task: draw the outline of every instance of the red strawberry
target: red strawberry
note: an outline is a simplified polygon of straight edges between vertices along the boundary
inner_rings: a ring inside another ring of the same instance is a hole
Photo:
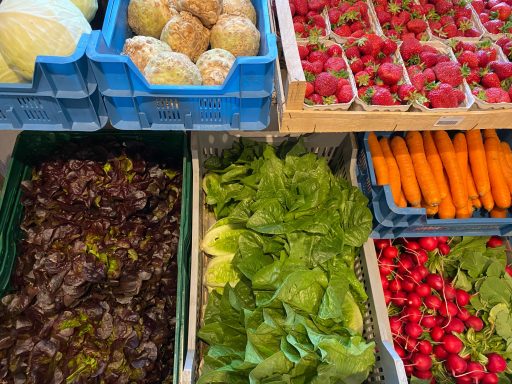
[[[413,57],[415,55],[419,55],[422,51],[422,46],[420,42],[418,40],[414,39],[407,38],[406,40],[405,38],[400,48],[400,52],[404,60],[407,61]]]
[[[414,100],[416,95],[417,95],[416,89],[413,85],[405,84],[400,85],[398,91],[398,96],[401,100],[405,101]]]
[[[451,61],[450,57],[448,55],[442,54],[438,54],[437,59],[438,63],[443,62],[447,62]]]
[[[364,86],[358,89],[358,97],[362,99],[364,99],[364,97],[369,88],[368,86]]]
[[[315,15],[311,17],[309,21],[309,24],[312,24],[317,27],[325,29],[326,27],[326,22],[323,15]]]
[[[350,46],[352,47],[348,47],[345,51],[346,57],[349,59],[351,59],[355,57],[359,58],[360,56],[359,49],[355,46]]]
[[[508,93],[509,93],[509,97],[511,98],[512,101],[512,87],[510,87]]]
[[[512,63],[510,62],[503,62],[493,61],[489,63],[490,68],[497,74],[500,80],[504,80],[510,77],[512,77]]]
[[[431,90],[428,94],[428,98],[430,101],[432,108],[456,108],[459,104],[456,95],[452,92],[453,88],[446,84],[441,84],[438,88]]]
[[[323,100],[321,95],[314,93],[307,98],[311,101],[311,104],[316,105],[321,105],[323,104]]]
[[[502,21],[507,21],[511,15],[511,9],[509,4],[503,2],[496,5],[491,8],[491,15],[492,15]]]
[[[299,15],[305,16],[308,12],[309,11],[308,2],[307,0],[295,0],[295,4],[296,14]]]
[[[391,13],[388,12],[384,9],[382,8],[378,10],[376,9],[377,20],[378,19],[381,25],[390,22],[392,17]]]
[[[339,23],[340,19],[343,14],[339,8],[330,8],[328,12],[328,16],[329,20],[332,25],[335,25]]]
[[[422,73],[417,73],[417,74],[410,78],[412,84],[418,91],[422,91],[427,81],[426,76]]]
[[[470,7],[462,6],[457,6],[455,7],[454,8],[455,12],[454,17],[455,20],[459,19],[463,17],[469,19],[471,19],[472,15],[472,12]]]
[[[351,35],[352,33],[351,27],[345,24],[335,28],[333,31],[335,34],[341,37],[347,37]]]
[[[479,84],[481,80],[480,74],[478,69],[471,69],[469,73],[465,78],[468,84]]]
[[[479,16],[481,23],[485,26],[486,23],[491,20],[489,14],[484,12],[482,13],[480,13]]]
[[[297,36],[302,37],[302,35],[305,31],[305,27],[303,23],[296,22],[292,25],[294,25],[294,31],[296,35]]]
[[[424,70],[423,73],[425,76],[428,84],[429,83],[433,82],[437,79],[436,78],[435,74],[432,68],[428,68]]]
[[[299,55],[301,59],[301,60],[305,60],[309,54],[310,52],[307,46],[299,45],[298,47]]]
[[[332,74],[325,72],[321,72],[316,78],[314,84],[315,92],[322,96],[331,96],[336,92],[338,80]]]
[[[474,69],[479,67],[479,61],[478,57],[475,52],[468,51],[464,51],[458,56],[458,60],[461,65],[467,64],[468,68]]]
[[[446,83],[455,87],[459,86],[463,82],[463,77],[461,72],[461,68],[459,64],[454,62],[441,62],[436,65],[433,69],[435,73],[438,80],[444,83]]]
[[[323,104],[326,105],[338,104],[339,102],[336,96],[337,95],[333,95],[329,96],[323,97]]]
[[[313,67],[312,63],[306,60],[301,60],[301,64],[304,71],[307,72],[305,71],[312,73],[313,71]]]
[[[477,29],[473,27],[464,31],[464,36],[467,37],[480,37],[482,33]]]
[[[324,67],[324,71],[329,72],[334,72],[336,73],[346,69],[347,67],[345,61],[342,57],[331,57],[325,62]]]
[[[351,86],[349,85],[345,85],[338,89],[336,96],[339,103],[348,103],[352,100],[353,96],[353,91]]]
[[[341,77],[342,78],[338,78],[337,88],[338,90],[342,87],[346,85],[350,85],[350,83],[348,79]]]
[[[395,101],[389,89],[383,87],[375,86],[377,87],[373,87],[373,91],[371,97],[371,104],[374,105],[394,105]]]
[[[342,48],[338,45],[334,44],[334,45],[329,46],[327,50],[327,54],[331,57],[335,57],[342,56]]]
[[[474,8],[477,13],[478,14],[479,14],[484,10],[485,6],[485,4],[483,0],[474,0],[471,2],[471,6]]]
[[[422,72],[422,70],[421,66],[417,65],[413,65],[408,67],[407,66],[407,70],[409,77],[412,77],[416,75],[417,74]]]
[[[457,26],[454,24],[446,24],[443,28],[443,32],[445,36],[445,38],[452,38],[456,36],[457,36],[458,32]]]
[[[425,31],[426,31],[428,25],[427,24],[423,19],[411,19],[407,24],[407,26],[408,30],[414,33],[421,33]]]
[[[309,9],[321,13],[327,5],[326,1],[324,0],[308,0],[308,3]]]
[[[509,95],[506,91],[501,88],[497,87],[493,88],[489,88],[485,90],[485,98],[484,100],[490,103],[511,102],[510,96]]]
[[[353,73],[357,73],[363,71],[364,69],[364,64],[360,58],[355,58],[352,62],[351,60],[350,66]]]
[[[499,20],[490,20],[486,22],[485,21],[484,26],[490,34],[498,34],[501,32],[501,28],[502,28],[504,24],[503,21]]]
[[[509,59],[509,61],[512,57],[512,41],[509,42],[502,47],[504,53]]]
[[[482,76],[481,80],[481,84],[486,88],[489,88],[500,87],[500,80],[497,74],[492,72],[486,74]]]
[[[307,82],[306,85],[305,97],[309,97],[314,91],[314,87],[313,83],[309,82]]]
[[[419,54],[420,62],[422,62],[426,68],[430,68],[436,65],[438,61],[437,57],[438,55],[434,53],[425,51],[424,51]]]
[[[319,61],[323,63],[324,64],[329,58],[329,56],[325,51],[317,50],[310,53],[308,59],[311,62]]]
[[[453,88],[452,91],[456,98],[459,105],[464,102],[466,97],[464,92],[461,90],[457,88]]]
[[[397,49],[397,45],[396,42],[390,39],[385,39],[382,46],[382,51],[386,56],[390,56],[395,53]]]
[[[362,71],[360,72],[359,72],[354,75],[355,81],[358,87],[364,86],[368,86],[369,85],[371,81],[370,76],[367,71]]]
[[[447,13],[453,8],[453,4],[451,1],[447,0],[438,0],[435,5],[436,12],[442,15],[446,14]]]
[[[311,63],[312,67],[312,71],[311,72],[316,75],[321,73],[323,70],[323,63],[320,61],[316,61]]]
[[[490,59],[488,52],[484,50],[478,50],[476,53],[476,55],[478,59],[478,66],[483,68],[484,67],[489,63]]]
[[[383,63],[378,69],[377,74],[384,84],[391,85],[397,84],[401,80],[402,76],[402,68],[400,65],[389,63]]]

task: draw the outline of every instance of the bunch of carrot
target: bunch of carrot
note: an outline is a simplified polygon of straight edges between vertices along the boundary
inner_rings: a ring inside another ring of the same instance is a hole
[[[467,218],[472,216],[474,210],[483,208],[488,211],[493,218],[507,218],[507,211],[511,205],[512,183],[512,152],[508,143],[500,141],[495,130],[475,130],[455,134],[452,140],[445,131],[406,132],[405,138],[397,135],[390,139],[384,136],[379,140],[373,132],[369,135],[368,142],[378,185],[389,184],[395,204],[400,207],[424,207],[430,217],[437,215],[440,219]]]

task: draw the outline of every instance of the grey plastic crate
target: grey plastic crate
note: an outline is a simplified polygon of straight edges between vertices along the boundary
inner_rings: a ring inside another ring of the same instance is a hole
[[[207,256],[200,250],[199,245],[204,234],[215,221],[213,214],[209,212],[204,202],[204,194],[201,187],[201,183],[204,172],[203,164],[208,157],[220,154],[223,149],[230,148],[237,138],[244,137],[277,145],[293,135],[273,135],[263,132],[243,134],[213,133],[192,133],[191,147],[192,153],[193,181],[192,248],[191,261],[190,298],[187,353],[180,384],[194,384],[200,368],[200,361],[206,345],[196,338],[196,332],[201,323],[207,301],[208,293],[203,284],[203,274],[207,261]],[[361,249],[360,257],[356,261],[356,275],[364,284],[369,299],[364,317],[364,336],[368,341],[375,340],[377,347],[376,364],[367,381],[368,383],[407,384],[407,379],[402,361],[394,350],[391,332],[378,269],[376,252],[372,241],[368,240]],[[332,169],[335,174],[351,180],[353,185],[357,185],[355,172],[357,148],[354,135],[346,133],[331,133],[327,134],[311,134],[305,137],[305,144],[308,149],[317,154],[328,159]]]

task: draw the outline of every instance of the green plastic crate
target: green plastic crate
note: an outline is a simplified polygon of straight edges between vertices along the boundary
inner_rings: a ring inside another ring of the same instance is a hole
[[[188,318],[188,297],[190,278],[191,214],[192,210],[192,167],[187,135],[180,132],[138,132],[104,131],[88,133],[54,133],[25,131],[18,136],[8,168],[0,200],[0,298],[10,291],[10,279],[17,253],[16,247],[21,235],[20,226],[23,213],[23,207],[20,202],[21,192],[20,184],[24,180],[30,179],[33,166],[51,157],[54,152],[70,141],[93,138],[99,142],[104,142],[106,138],[113,138],[123,141],[137,141],[156,149],[164,157],[172,159],[177,164],[182,163],[183,176],[180,233],[178,248],[178,276],[174,368],[173,383],[177,384],[183,367],[184,351],[187,334]]]

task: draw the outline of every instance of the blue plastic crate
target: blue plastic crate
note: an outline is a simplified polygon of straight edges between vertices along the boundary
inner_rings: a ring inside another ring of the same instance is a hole
[[[253,0],[258,20],[257,25],[261,35],[259,55],[254,57],[241,57],[236,60],[224,83],[219,86],[180,86],[152,85],[148,83],[142,74],[129,57],[120,55],[126,39],[133,35],[127,23],[127,11],[129,0],[110,0],[102,32],[94,32],[86,53],[91,61],[100,91],[105,100],[106,107],[113,126],[120,129],[215,130],[241,129],[246,130],[260,130],[267,127],[270,119],[269,113],[274,83],[275,62],[277,55],[276,37],[271,32],[268,6],[266,0]]]
[[[505,219],[491,219],[483,210],[475,211],[471,219],[429,219],[424,208],[400,208],[395,205],[389,185],[377,186],[376,178],[367,140],[369,133],[359,136],[359,147],[357,161],[357,177],[359,186],[363,192],[369,199],[369,204],[374,216],[374,227],[371,237],[377,238],[417,237],[424,236],[488,236],[493,235],[508,236],[512,235],[512,216]],[[500,133],[502,139],[512,144],[512,132],[504,131]],[[390,136],[393,134],[388,132],[377,133],[377,136]]]

